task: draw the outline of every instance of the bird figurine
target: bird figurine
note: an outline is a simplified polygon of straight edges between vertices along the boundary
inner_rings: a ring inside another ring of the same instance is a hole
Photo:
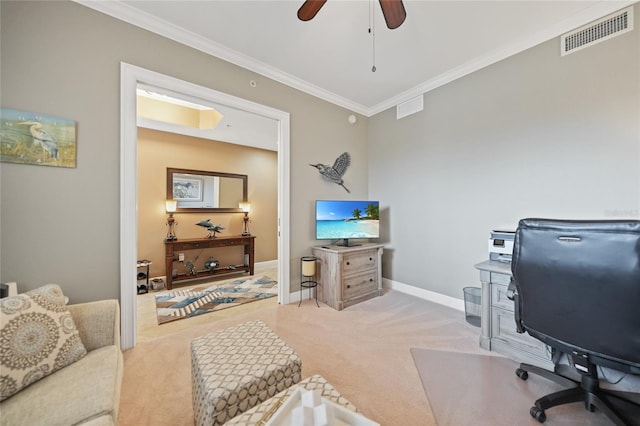
[[[220,262],[217,260],[212,256],[210,256],[207,261],[205,261],[204,265],[206,269],[212,272],[220,266]]]
[[[216,238],[216,233],[219,232],[225,228],[220,225],[216,225],[212,223],[211,223],[210,219],[206,219],[208,220],[201,221],[195,224],[199,226],[206,228],[209,232],[209,233],[206,238]]]
[[[50,158],[53,158],[54,160],[58,160],[58,145],[55,139],[44,130],[41,123],[33,121],[25,121],[17,124],[24,125],[30,125],[30,132],[33,138],[33,142],[38,144],[42,147],[43,153],[43,161],[47,153],[49,154]]]
[[[185,262],[185,266],[186,266],[188,270],[187,275],[196,275],[197,273],[196,268],[194,263],[190,261],[186,261],[188,262]]]
[[[200,227],[208,228],[213,225],[210,221],[210,219],[205,220],[201,221],[195,224],[198,226],[202,226]]]
[[[333,166],[331,167],[327,165],[319,163],[317,164],[309,164],[317,169],[324,179],[337,184],[341,186],[349,193],[350,193],[349,189],[345,186],[342,177],[346,171],[347,168],[350,164],[351,160],[350,153],[344,152],[336,159]]]

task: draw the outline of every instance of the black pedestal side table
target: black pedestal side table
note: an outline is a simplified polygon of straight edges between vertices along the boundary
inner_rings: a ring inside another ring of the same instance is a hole
[[[311,292],[314,287],[315,289],[315,301],[317,306],[319,307],[317,296],[317,288],[318,284],[316,278],[316,263],[318,259],[312,256],[305,256],[301,258],[301,273],[300,294],[300,298],[299,302],[298,307],[300,307],[302,300],[302,293],[304,288],[309,289],[309,298],[311,298]]]

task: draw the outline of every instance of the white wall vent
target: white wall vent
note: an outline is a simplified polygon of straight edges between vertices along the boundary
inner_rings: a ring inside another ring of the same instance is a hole
[[[420,95],[402,103],[396,106],[397,110],[397,118],[398,120],[412,114],[419,112],[423,110],[423,94]]]
[[[633,6],[604,17],[561,36],[561,56],[569,54],[632,30],[633,28]]]

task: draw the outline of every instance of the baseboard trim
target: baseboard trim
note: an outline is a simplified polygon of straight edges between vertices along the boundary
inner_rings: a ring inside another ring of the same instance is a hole
[[[443,305],[460,311],[465,311],[464,300],[455,298],[431,291],[402,283],[385,278],[383,278],[382,281],[383,288],[391,289],[429,301]]]
[[[278,267],[278,261],[276,258],[276,260],[257,262],[254,265],[254,270],[259,271],[265,270],[268,269],[277,269]],[[276,278],[278,277],[273,277]]]
[[[382,287],[390,289],[414,296],[419,298],[446,306],[463,312],[465,311],[464,300],[448,296],[395,281],[384,278],[382,280]],[[300,291],[290,292],[289,304],[300,302],[301,296]]]

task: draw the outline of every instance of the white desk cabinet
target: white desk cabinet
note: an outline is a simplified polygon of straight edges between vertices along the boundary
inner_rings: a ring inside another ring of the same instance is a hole
[[[507,299],[507,288],[511,279],[511,265],[507,263],[494,261],[485,261],[474,266],[480,271],[480,279],[482,287],[482,298],[480,347],[487,350],[497,352],[519,362],[525,362],[547,368],[553,369],[550,347],[525,333],[517,333],[514,312],[514,301]]]
[[[356,247],[324,246],[314,247],[312,251],[314,256],[319,259],[320,265],[318,283],[318,298],[334,309],[339,310],[363,301],[380,295],[382,283],[381,272],[381,258],[383,250],[383,246],[379,244],[364,244]]]

